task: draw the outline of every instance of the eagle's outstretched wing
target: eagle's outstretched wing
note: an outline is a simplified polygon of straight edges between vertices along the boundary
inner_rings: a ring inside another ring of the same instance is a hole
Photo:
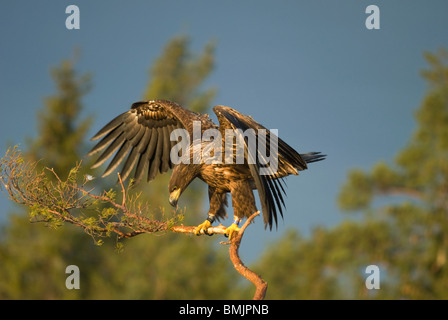
[[[137,184],[142,178],[147,168],[147,181],[153,180],[158,172],[163,173],[174,166],[170,158],[170,150],[178,143],[170,140],[171,132],[176,129],[185,129],[191,134],[193,121],[200,119],[200,115],[186,109],[175,103],[165,100],[155,100],[151,101],[143,101],[134,103],[129,111],[123,113],[115,118],[102,128],[91,140],[96,140],[102,138],[87,155],[91,156],[105,149],[92,167],[97,168],[115,153],[115,155],[104,172],[103,177],[109,175],[127,157],[121,171],[121,176],[123,181],[129,177],[134,167],[136,167],[134,177]]]
[[[225,129],[233,129],[240,140],[245,142],[245,152],[244,157],[247,162],[256,188],[258,192],[262,208],[263,217],[266,227],[268,224],[271,230],[273,222],[277,223],[277,212],[283,217],[282,208],[284,204],[283,196],[286,194],[283,186],[284,182],[282,178],[290,174],[298,175],[298,171],[307,169],[307,161],[296,151],[286,143],[254,120],[252,117],[244,115],[229,107],[223,106],[216,106],[213,109],[217,116],[220,124],[220,129],[224,137]],[[251,151],[248,145],[248,139],[244,137],[243,133],[251,129],[258,136],[259,129],[263,129],[266,134],[266,139],[257,139],[257,145],[256,150]],[[276,170],[266,171],[267,167],[265,165],[268,161],[264,152],[260,152],[260,146],[265,150],[274,150],[272,143],[276,143],[277,151],[277,162]],[[313,157],[310,154],[309,161]],[[261,174],[263,168],[265,172]],[[277,139],[271,139],[272,136]]]

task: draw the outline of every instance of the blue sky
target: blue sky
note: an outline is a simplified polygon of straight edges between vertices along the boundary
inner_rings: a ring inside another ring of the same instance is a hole
[[[216,41],[216,68],[205,84],[219,89],[214,104],[228,105],[252,116],[266,127],[278,129],[280,137],[300,152],[321,151],[329,155],[326,161],[310,165],[309,170],[286,180],[288,185],[285,218],[276,232],[265,231],[260,218],[247,234],[241,252],[249,258],[257,257],[264,245],[279,237],[290,227],[308,235],[315,226],[333,226],[350,217],[340,212],[336,204],[337,193],[349,170],[356,167],[368,169],[379,160],[391,161],[398,150],[404,146],[415,128],[413,114],[425,93],[426,85],[419,75],[419,71],[426,66],[422,53],[448,47],[448,2],[444,0],[420,1],[370,1],[354,0],[332,1],[102,1],[1,1],[0,6],[0,140],[1,155],[10,144],[23,144],[26,137],[35,137],[37,130],[36,114],[42,107],[44,97],[53,94],[54,88],[48,69],[73,56],[74,48],[81,48],[81,56],[76,66],[81,73],[90,72],[93,76],[93,89],[85,98],[84,116],[95,115],[95,121],[88,136],[93,134],[114,116],[128,109],[131,103],[140,99],[148,79],[148,69],[170,38],[183,34],[191,36],[193,51],[199,51],[211,40]],[[368,30],[365,26],[366,6],[376,4],[380,10],[380,30]],[[72,3],[80,8],[80,30],[67,30],[65,8]],[[0,215],[5,216],[11,209],[9,201],[0,194]]]

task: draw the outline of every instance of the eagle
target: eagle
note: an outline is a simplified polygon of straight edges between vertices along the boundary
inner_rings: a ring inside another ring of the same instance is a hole
[[[180,196],[194,179],[198,178],[208,185],[209,207],[207,219],[195,228],[195,235],[207,234],[208,229],[216,219],[226,218],[227,196],[231,195],[234,218],[233,222],[224,232],[230,239],[238,231],[242,219],[250,216],[257,211],[253,190],[257,190],[261,206],[264,225],[272,230],[273,223],[277,225],[278,215],[283,216],[285,190],[284,185],[284,178],[289,175],[298,175],[300,171],[307,169],[307,164],[326,159],[320,152],[299,153],[277,136],[273,130],[268,130],[249,116],[245,115],[230,107],[219,105],[212,108],[219,121],[219,126],[212,121],[208,114],[201,114],[191,111],[172,101],[158,99],[133,103],[130,109],[114,118],[93,136],[92,141],[102,139],[88,152],[89,156],[102,152],[91,168],[97,168],[113,156],[102,177],[108,176],[123,162],[120,172],[123,182],[133,173],[134,185],[138,184],[145,176],[148,182],[171,169],[172,171],[168,187],[169,203],[176,208]]]

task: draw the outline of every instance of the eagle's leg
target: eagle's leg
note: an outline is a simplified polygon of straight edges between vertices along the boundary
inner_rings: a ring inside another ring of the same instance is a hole
[[[239,225],[241,221],[241,219],[236,216],[234,216],[234,220],[232,224],[225,230],[225,235],[228,236],[229,240],[231,240],[234,233],[240,231]]]
[[[226,217],[226,213],[225,208],[227,205],[227,198],[226,193],[221,193],[217,192],[215,188],[209,186],[209,191],[210,208],[208,214],[208,218],[201,224],[195,228],[194,233],[195,235],[199,235],[203,234],[212,235],[212,233],[208,233],[208,228],[210,228],[212,223],[214,222],[216,218],[222,218]]]
[[[208,229],[215,220],[215,215],[209,214],[207,219],[201,224],[196,227],[194,231],[194,234],[197,235],[204,234],[211,235],[214,233],[208,233],[207,231]]]

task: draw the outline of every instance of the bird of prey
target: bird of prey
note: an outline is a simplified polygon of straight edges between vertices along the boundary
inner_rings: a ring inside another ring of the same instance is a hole
[[[108,158],[114,155],[103,175],[107,176],[123,162],[121,174],[123,182],[134,172],[135,185],[146,175],[148,183],[160,173],[173,169],[168,187],[170,204],[175,207],[182,193],[196,177],[207,183],[210,206],[207,219],[194,230],[196,235],[204,234],[214,221],[226,217],[227,196],[230,192],[235,221],[226,229],[226,235],[231,239],[234,232],[238,231],[241,220],[257,211],[253,189],[258,191],[265,227],[272,229],[273,222],[277,223],[278,213],[283,217],[282,207],[285,206],[283,198],[285,194],[283,178],[289,175],[298,175],[300,171],[307,169],[307,164],[325,159],[325,155],[318,152],[300,154],[273,133],[255,121],[252,117],[244,115],[232,108],[224,106],[215,106],[213,110],[218,118],[219,126],[212,121],[207,114],[198,114],[168,100],[152,100],[132,103],[131,109],[119,115],[103,127],[91,140],[101,139],[87,155],[92,155],[103,151],[92,168],[100,167]],[[172,132],[179,129],[187,135],[182,138],[188,145],[183,158],[172,159],[180,151],[179,142],[172,138]],[[213,155],[212,160],[201,157],[209,145],[215,147],[208,153]],[[208,132],[215,132],[213,139],[205,137]],[[269,167],[269,159],[273,159],[274,166]],[[195,134],[203,139],[199,140],[193,138]],[[229,133],[233,133],[232,139],[227,139]],[[266,149],[271,152],[268,159]],[[230,149],[230,157],[226,157]]]

